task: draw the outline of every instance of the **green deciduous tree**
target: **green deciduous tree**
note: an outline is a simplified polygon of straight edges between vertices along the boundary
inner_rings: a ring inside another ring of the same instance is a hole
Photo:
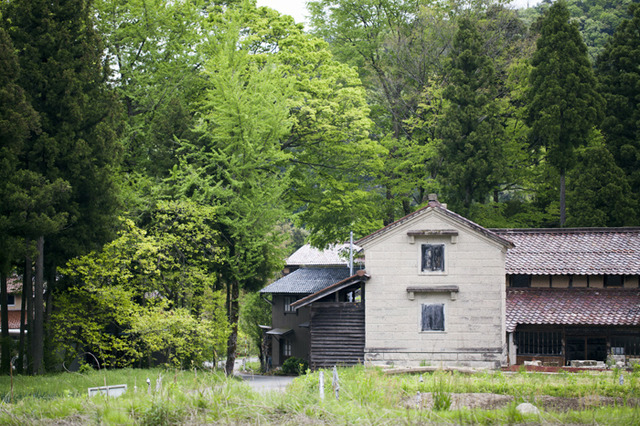
[[[415,206],[423,203],[430,181],[436,176],[438,161],[434,155],[435,151],[422,131],[416,138],[414,132],[417,127],[412,120],[423,102],[422,93],[431,89],[442,69],[442,61],[450,47],[455,29],[454,19],[449,19],[455,12],[429,1],[411,0],[384,0],[373,3],[360,0],[323,0],[310,2],[311,20],[314,34],[324,38],[328,42],[337,59],[357,67],[367,90],[367,95],[372,107],[371,116],[375,124],[371,136],[385,147],[388,153],[384,158],[385,164],[376,182],[379,187],[380,209],[379,215],[386,225],[400,216],[410,213]]]
[[[587,136],[600,117],[602,106],[602,98],[596,91],[596,83],[587,54],[586,47],[575,24],[570,21],[567,5],[564,0],[559,0],[550,7],[541,24],[541,33],[532,62],[533,68],[530,75],[529,102],[529,122],[532,128],[534,143],[544,148],[548,162],[560,172],[560,225],[564,226],[566,218],[565,199],[565,177],[568,170],[573,166],[575,159],[574,152],[576,148],[586,143]]]
[[[108,366],[125,366],[158,352],[164,353],[168,359],[175,363],[188,366],[191,361],[199,363],[219,352],[228,334],[223,295],[215,290],[216,273],[220,252],[217,231],[213,228],[216,218],[216,209],[185,201],[177,202],[161,202],[152,216],[148,233],[138,228],[130,221],[125,221],[120,236],[101,250],[70,261],[63,272],[68,281],[68,290],[60,295],[53,323],[56,342],[64,348],[68,357],[73,358],[79,352],[90,351]],[[194,336],[184,333],[185,327],[194,327]]]
[[[166,177],[177,160],[178,139],[192,138],[193,117],[191,105],[201,88],[199,70],[203,61],[201,46],[204,32],[203,26],[209,2],[197,0],[182,1],[154,0],[94,0],[97,13],[97,26],[104,39],[107,66],[112,70],[112,81],[119,95],[121,110],[122,142],[124,149],[123,167],[129,180],[137,179],[139,175],[150,176],[155,179]]]
[[[200,202],[216,206],[218,214],[218,227],[225,251],[218,274],[227,291],[227,306],[232,330],[227,347],[227,373],[232,375],[236,349],[240,289],[254,291],[263,285],[281,261],[278,249],[281,237],[273,232],[277,223],[285,217],[283,194],[289,182],[286,164],[290,156],[280,149],[280,141],[291,129],[287,99],[292,90],[292,80],[283,77],[276,63],[266,58],[252,57],[242,39],[237,24],[231,21],[214,47],[215,51],[205,65],[207,88],[202,99],[197,130],[201,136],[198,144],[185,145],[183,167],[174,171],[174,178],[181,189],[181,195],[194,198]]]

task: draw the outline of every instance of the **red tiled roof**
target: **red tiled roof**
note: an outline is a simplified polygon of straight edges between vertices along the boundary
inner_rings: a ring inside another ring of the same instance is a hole
[[[636,326],[640,325],[640,289],[555,289],[551,288],[535,289],[511,289],[507,291],[506,323],[507,332],[513,332],[518,324],[557,325],[605,325]]]
[[[506,274],[556,275],[640,275],[640,228],[563,228],[561,229],[495,229],[496,233],[514,242],[515,246],[507,251],[506,260]]]

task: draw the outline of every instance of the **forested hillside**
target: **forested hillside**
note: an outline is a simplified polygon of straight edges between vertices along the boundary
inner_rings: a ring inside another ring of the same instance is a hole
[[[20,342],[15,346],[3,326],[0,367],[5,373],[14,354],[17,367],[36,374],[64,362],[85,361],[89,351],[105,366],[147,365],[167,362],[186,367],[229,354],[227,369],[233,364],[239,334],[253,335],[251,330],[237,330],[240,322],[242,295],[256,291],[275,275],[302,233],[317,246],[345,240],[351,231],[360,237],[421,207],[432,192],[451,209],[487,227],[640,226],[640,5],[629,0],[561,0],[518,11],[501,2],[485,0],[317,0],[309,2],[309,29],[269,8],[257,8],[254,1],[168,0],[5,0],[0,5],[0,257],[2,324],[7,324],[7,278],[18,274],[23,280],[23,310]],[[196,331],[188,337],[179,331],[185,327]]]

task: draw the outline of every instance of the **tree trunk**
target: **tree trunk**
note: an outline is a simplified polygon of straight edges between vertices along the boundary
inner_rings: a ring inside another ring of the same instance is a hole
[[[44,285],[43,281],[44,273],[44,236],[40,236],[37,241],[37,258],[35,268],[35,272],[34,321],[32,329],[32,350],[33,374],[43,374],[42,364],[44,353],[44,304],[43,295]]]
[[[565,189],[565,172],[563,169],[560,176],[560,227],[564,227],[566,219],[566,212]]]
[[[48,364],[53,358],[49,356],[44,357],[44,354],[49,354],[52,346],[50,339],[51,334],[49,325],[54,303],[54,293],[56,282],[56,266],[51,266],[47,279],[47,290],[44,294],[44,304],[43,327],[43,371],[47,371]]]
[[[231,332],[228,339],[227,348],[227,356],[225,370],[227,376],[233,375],[237,346],[238,325],[239,313],[239,282],[233,282],[229,284],[230,301],[229,299],[229,322],[231,326]]]
[[[20,327],[19,356],[17,371],[21,375],[24,369],[25,351],[25,334],[28,326],[29,326],[33,323],[32,306],[32,258],[27,254],[25,258],[25,264],[23,280]]]
[[[2,327],[0,335],[1,337],[1,349],[0,374],[10,374],[11,350],[11,341],[9,335],[8,306],[7,279],[6,273],[2,272],[0,274],[0,322],[2,323]]]

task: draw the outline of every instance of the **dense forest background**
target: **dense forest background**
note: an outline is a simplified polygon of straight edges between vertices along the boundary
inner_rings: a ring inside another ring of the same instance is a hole
[[[12,357],[18,370],[39,373],[59,365],[90,361],[88,351],[104,366],[145,366],[164,361],[185,367],[227,355],[228,371],[238,350],[238,335],[260,341],[258,324],[269,319],[256,292],[282,268],[282,259],[305,240],[320,247],[346,239],[350,231],[361,237],[421,207],[432,192],[451,209],[487,227],[630,226],[640,223],[640,5],[630,0],[560,0],[517,11],[503,2],[486,0],[311,0],[309,29],[250,0],[5,0],[0,6],[0,254],[2,335],[1,370],[8,373]],[[21,336],[16,344],[7,332],[7,282],[22,280]]]

